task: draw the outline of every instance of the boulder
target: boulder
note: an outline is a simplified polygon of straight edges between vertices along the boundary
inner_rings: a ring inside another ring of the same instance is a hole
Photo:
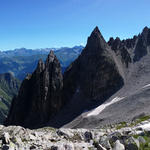
[[[125,150],[125,146],[122,144],[121,144],[119,140],[117,140],[114,145],[114,146],[113,150]]]
[[[146,143],[145,139],[141,136],[139,136],[138,139],[140,144],[145,144]]]
[[[84,137],[86,142],[91,142],[89,141],[93,139],[93,136],[91,132],[86,131],[84,134]]]
[[[99,143],[104,147],[107,149],[111,150],[112,148],[110,144],[109,139],[107,136],[104,136],[100,137]]]
[[[139,142],[135,139],[132,137],[130,137],[126,140],[125,145],[125,149],[128,150],[138,150],[139,148]]]
[[[10,136],[8,132],[4,132],[2,138],[2,143],[5,144],[9,144],[10,142]]]

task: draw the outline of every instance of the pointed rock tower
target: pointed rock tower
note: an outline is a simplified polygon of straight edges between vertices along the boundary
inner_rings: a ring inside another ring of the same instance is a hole
[[[104,100],[110,96],[120,88],[123,84],[123,80],[120,74],[119,73],[117,66],[112,56],[108,45],[104,39],[98,28],[97,26],[93,31],[88,39],[87,44],[85,48],[82,52],[81,54],[76,61],[72,63],[65,73],[64,76],[64,91],[65,99],[71,100],[77,93],[82,95],[85,99],[91,100],[102,101]],[[84,102],[83,98],[81,102]],[[70,87],[69,89],[67,88]]]
[[[58,60],[54,54],[52,50],[47,58],[45,65],[42,60],[39,60],[38,64],[36,69],[32,75],[28,75],[24,81],[22,83],[18,96],[13,99],[12,105],[7,119],[6,122],[7,125],[21,125],[21,126],[33,128],[43,124],[47,122],[51,116],[55,114],[60,108],[62,104],[61,97],[61,91],[63,87],[63,77],[61,72],[61,68],[60,64]]]

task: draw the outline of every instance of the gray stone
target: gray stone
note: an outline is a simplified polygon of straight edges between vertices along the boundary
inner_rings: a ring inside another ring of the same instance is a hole
[[[141,136],[139,136],[138,139],[141,144],[145,144],[146,143],[145,139]]]
[[[2,150],[9,150],[9,146],[5,145],[2,147]]]
[[[56,132],[58,136],[63,136],[65,138],[69,138],[69,136],[67,134],[60,130],[57,130]]]
[[[57,146],[53,146],[52,145],[51,150],[58,150],[58,147]]]
[[[108,140],[107,136],[104,136],[100,138],[99,143],[104,147],[107,149],[112,149],[111,144],[110,146],[109,138]]]
[[[126,150],[138,150],[139,143],[138,145],[137,141],[132,137],[130,137],[130,138],[126,140],[125,146]]]
[[[74,148],[70,145],[64,145],[65,150],[72,150]]]
[[[2,138],[2,143],[5,144],[9,144],[10,140],[10,136],[8,132],[4,132]]]
[[[119,140],[117,140],[114,145],[114,146],[113,150],[125,150],[125,148],[123,144],[121,144]]]
[[[91,142],[89,141],[93,139],[92,133],[87,131],[84,133],[85,141],[87,142]]]
[[[98,150],[106,150],[106,148],[101,145],[97,143],[94,145],[97,149]]]
[[[32,145],[31,147],[30,145],[30,150],[33,150],[37,148],[36,146]]]

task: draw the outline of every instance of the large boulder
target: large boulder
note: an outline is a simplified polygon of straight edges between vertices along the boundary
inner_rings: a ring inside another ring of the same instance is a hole
[[[125,150],[125,148],[123,144],[121,144],[119,140],[117,140],[114,145],[114,146],[113,150]]]

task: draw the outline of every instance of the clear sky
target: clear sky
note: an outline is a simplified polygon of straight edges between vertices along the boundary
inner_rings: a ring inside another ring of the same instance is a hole
[[[67,46],[71,47],[75,45],[85,44],[89,35],[95,26],[98,26],[104,37],[107,41],[112,35],[114,37],[119,36],[121,39],[131,37],[135,34],[137,34],[146,26],[150,27],[150,0],[1,0],[0,3],[0,50],[5,50],[18,48],[22,47],[31,48],[35,48],[58,47]]]

